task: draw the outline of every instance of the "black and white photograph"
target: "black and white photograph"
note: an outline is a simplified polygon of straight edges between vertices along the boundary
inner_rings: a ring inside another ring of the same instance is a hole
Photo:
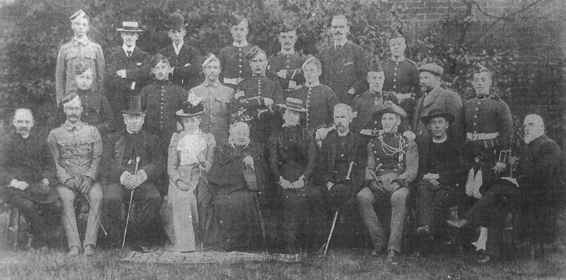
[[[425,280],[566,279],[566,0],[0,0],[0,280],[267,279],[303,280],[332,279],[408,279]]]

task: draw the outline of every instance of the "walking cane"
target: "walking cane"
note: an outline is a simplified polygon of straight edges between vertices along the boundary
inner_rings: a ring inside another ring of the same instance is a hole
[[[339,214],[339,210],[336,210],[334,214],[334,215],[330,231],[326,242],[324,245],[323,255],[327,255],[327,252],[336,226],[337,220]],[[351,180],[351,174],[354,163],[354,161],[350,161],[349,167],[346,178],[344,179],[348,180]]]
[[[134,189],[130,191],[130,196],[127,214],[126,221],[124,229],[124,233],[123,235],[121,247],[122,249],[124,248],[127,234],[127,231],[129,220],[131,213],[133,202],[133,198],[135,190],[136,189]],[[140,159],[139,155],[136,159],[134,171],[134,175],[137,174],[138,169],[140,160]]]

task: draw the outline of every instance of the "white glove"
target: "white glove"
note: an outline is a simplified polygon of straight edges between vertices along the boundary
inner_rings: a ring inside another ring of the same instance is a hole
[[[254,163],[254,162],[253,158],[249,155],[243,158],[243,160],[244,166],[249,168],[253,170],[255,170]]]

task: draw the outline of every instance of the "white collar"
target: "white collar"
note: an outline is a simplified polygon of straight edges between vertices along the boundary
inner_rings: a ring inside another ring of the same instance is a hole
[[[294,55],[296,53],[295,50],[296,49],[291,49],[290,51],[286,51],[283,49],[281,49],[280,54],[285,55]]]
[[[318,86],[320,85],[320,81],[315,81],[317,82],[310,83],[306,82],[305,85],[310,88],[314,88],[312,87]]]
[[[134,48],[135,50],[135,45],[131,47],[129,47],[124,44],[123,43],[122,48],[127,55],[129,51],[131,55],[132,53],[133,55]]]
[[[348,130],[344,133],[342,133],[337,130],[336,131],[339,137],[347,136],[349,134],[350,130]]]
[[[172,43],[174,50],[175,54],[178,55],[179,55],[180,51],[182,48],[184,44],[184,41],[183,41],[178,45],[174,45],[176,44]]]
[[[234,41],[232,45],[235,47],[238,47],[239,48],[248,46],[248,44],[247,40],[245,40],[239,43],[235,41]]]

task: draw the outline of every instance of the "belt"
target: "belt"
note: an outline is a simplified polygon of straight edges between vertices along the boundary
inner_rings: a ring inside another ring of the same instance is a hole
[[[473,133],[468,132],[466,135],[467,140],[472,141],[491,140],[496,138],[500,135],[499,134],[498,132],[490,133]]]

